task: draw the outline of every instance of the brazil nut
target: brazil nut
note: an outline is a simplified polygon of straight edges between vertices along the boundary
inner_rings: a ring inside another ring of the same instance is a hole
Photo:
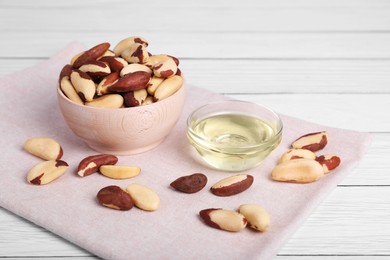
[[[169,58],[165,60],[158,63],[153,66],[153,73],[158,77],[167,78],[175,75],[177,71],[177,66],[173,59],[171,58]]]
[[[79,70],[73,70],[71,74],[70,73],[70,78],[71,82],[75,89],[78,94],[83,101],[92,101],[94,96],[96,92],[96,88],[95,84],[91,78],[88,74]]]
[[[338,155],[332,154],[327,154],[325,155],[317,156],[315,160],[319,162],[322,166],[324,171],[324,173],[328,173],[336,168],[340,165],[341,161],[340,157]]]
[[[286,161],[277,165],[276,166],[271,173],[272,179],[276,181],[284,182],[303,183],[309,183],[314,182],[320,179],[324,175],[324,171],[321,164],[315,160],[309,159],[296,159],[292,160]]]
[[[302,136],[295,140],[292,144],[292,148],[305,149],[315,152],[320,150],[324,148],[327,144],[328,140],[328,136],[327,132],[324,131],[320,132],[310,133]]]
[[[86,51],[81,54],[75,60],[73,64],[74,69],[75,68],[79,68],[83,65],[87,63],[95,61],[100,57],[109,49],[110,45],[110,44],[106,42],[97,45]]]
[[[129,194],[121,188],[117,186],[113,185],[109,186],[107,186],[99,190],[99,191],[96,196],[99,203],[103,206],[113,209],[124,211],[130,210],[134,205],[134,203],[131,198]]]
[[[116,56],[120,56],[124,50],[128,48],[135,43],[138,43],[143,45],[146,47],[148,46],[148,42],[144,38],[136,36],[132,36],[134,37],[129,37],[122,40],[114,47],[114,52]]]
[[[113,92],[125,92],[132,91],[140,89],[144,89],[148,86],[147,85],[150,80],[151,76],[148,72],[140,71],[136,71],[138,72],[131,73],[119,78],[112,85],[108,86],[108,91]]]
[[[98,171],[99,167],[103,165],[113,165],[117,163],[118,159],[116,156],[109,154],[97,154],[99,155],[95,155],[89,156],[80,161],[79,166],[78,164],[77,174],[82,177],[84,177],[92,174]]]
[[[231,196],[242,192],[246,190],[252,185],[254,180],[253,176],[245,174],[240,174],[242,175],[237,175],[228,177],[221,180],[212,186],[210,189],[213,194],[219,196]]]
[[[127,61],[120,57],[110,56],[105,56],[101,58],[100,57],[99,61],[106,63],[109,67],[112,72],[120,72],[124,67],[128,65]]]
[[[139,43],[135,43],[126,49],[121,53],[121,57],[125,59],[127,62],[132,63],[146,63],[149,58],[149,55],[146,49],[145,45]]]
[[[64,174],[68,168],[68,164],[65,162],[61,160],[48,160],[50,161],[45,161],[38,164],[32,168],[29,172],[27,176],[27,181],[32,184],[37,185],[44,185],[50,183]]]
[[[236,232],[240,231],[246,227],[247,221],[243,215],[235,211],[218,208],[209,208],[200,211],[199,214],[204,223],[209,226],[214,228],[232,232]]]
[[[161,82],[157,88],[154,93],[154,97],[155,101],[157,101],[165,99],[169,97],[178,91],[182,86],[184,81],[182,77],[176,75],[166,79],[162,82]]]
[[[124,102],[124,98],[119,94],[108,94],[96,98],[91,101],[85,103],[86,106],[101,108],[110,108],[108,109],[120,108],[123,106]]]
[[[111,72],[111,70],[109,66],[105,63],[101,61],[92,61],[82,65],[79,69],[79,70],[84,72],[88,74],[92,79],[97,80],[98,80],[110,74]]]

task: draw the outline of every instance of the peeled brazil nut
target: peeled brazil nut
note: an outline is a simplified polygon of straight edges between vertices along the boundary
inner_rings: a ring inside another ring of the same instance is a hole
[[[101,96],[92,100],[93,101],[87,102],[84,104],[87,106],[102,108],[110,108],[108,109],[120,108],[123,106],[124,102],[124,98],[119,94],[108,94]]]
[[[184,81],[182,77],[177,75],[171,77],[164,80],[157,88],[154,93],[154,97],[155,101],[159,101],[169,97],[170,96],[177,92],[182,86]]]
[[[236,232],[240,231],[246,227],[247,221],[243,215],[235,211],[220,209],[222,208],[211,208],[205,209],[200,211],[199,214],[202,219],[204,223],[211,227],[227,231]]]
[[[124,50],[128,48],[135,43],[139,43],[145,46],[146,48],[148,45],[148,43],[146,39],[136,36],[132,36],[134,37],[129,37],[122,40],[114,47],[114,50],[113,50],[116,56],[120,56]]]
[[[79,69],[79,70],[84,72],[88,74],[92,79],[97,80],[98,80],[110,74],[111,72],[111,70],[109,66],[105,63],[101,61],[92,61],[82,65]]]
[[[292,144],[292,148],[305,149],[315,152],[322,149],[326,146],[328,140],[328,136],[327,132],[323,131],[321,132],[310,133],[302,136],[295,140]]]
[[[121,53],[121,57],[125,59],[127,62],[132,63],[146,63],[149,58],[149,55],[146,49],[145,45],[139,43],[135,43],[133,44],[127,48]]]
[[[297,159],[301,158],[312,159],[314,160],[316,157],[315,153],[309,150],[305,149],[290,149],[282,155],[278,162],[279,163],[281,163],[290,160]]]
[[[113,92],[124,92],[133,91],[146,88],[148,83],[150,80],[151,76],[149,73],[142,71],[136,71],[138,72],[131,73],[119,78],[116,82],[107,87],[108,91]]]
[[[167,78],[172,76],[176,74],[177,70],[177,66],[175,62],[172,58],[169,57],[169,58],[163,61],[158,63],[153,66],[153,71],[154,75],[158,77]]]
[[[103,165],[99,167],[99,172],[105,176],[114,179],[125,179],[132,178],[138,175],[141,171],[140,167],[134,166],[127,166],[107,165]]]
[[[135,183],[131,183],[133,184],[128,185],[126,189],[129,194],[134,202],[135,206],[143,210],[148,211],[154,211],[158,209],[160,205],[160,199],[156,192],[155,192],[149,188],[140,184]]]
[[[100,57],[109,49],[110,45],[110,44],[106,42],[97,45],[88,50],[83,53],[74,61],[73,66],[74,68],[78,68],[85,64],[90,62],[95,61]]]
[[[116,71],[120,72],[124,67],[128,65],[127,61],[120,57],[106,56],[101,58],[100,57],[99,61],[106,63],[110,68],[112,72],[116,72]]]
[[[150,73],[148,74],[152,74],[152,70],[148,67],[142,64],[132,63],[133,64],[129,64],[123,68],[120,72],[120,75],[121,77],[127,75],[127,74],[139,71],[144,71]]]
[[[294,159],[296,160],[291,160],[278,164],[273,170],[271,174],[273,180],[278,181],[284,182],[303,183],[308,183],[316,181],[324,175],[324,171],[321,164],[315,160],[309,159]]]
[[[44,185],[49,183],[58,178],[65,173],[68,168],[68,164],[66,162],[59,160],[48,160],[50,161],[45,161],[38,164],[32,168],[29,172],[27,176],[27,181],[32,184],[37,185]]]
[[[135,99],[140,103],[138,104],[142,104],[146,98],[147,98],[148,94],[146,90],[147,89],[139,89],[141,90],[137,90],[133,91],[133,95]]]
[[[102,54],[104,55],[102,55],[97,59],[100,60],[104,57],[114,57],[115,55],[115,54],[112,50],[108,49],[105,53]]]
[[[147,86],[147,90],[148,94],[153,95],[154,95],[155,92],[158,87],[164,80],[164,78],[160,78],[155,76],[153,76],[149,82]]]
[[[329,154],[325,155],[322,155],[317,157],[316,160],[317,161],[322,165],[324,172],[324,173],[328,173],[336,168],[340,165],[341,161],[340,157],[334,154]]]
[[[250,228],[263,232],[267,230],[270,224],[270,217],[267,211],[263,207],[253,204],[244,204],[239,207],[239,213],[241,213],[246,219],[248,223]]]
[[[83,101],[92,101],[94,96],[96,92],[96,88],[95,84],[91,78],[88,74],[79,70],[73,70],[71,74],[70,73],[70,78],[71,82],[75,89],[78,94]]]
[[[81,52],[77,54],[71,58],[70,64],[70,66],[71,64],[73,69],[73,65],[76,60],[82,55],[86,52],[84,51]]]
[[[173,59],[177,67],[179,64],[179,60],[176,58],[172,56],[164,54],[159,54],[157,55],[149,55],[149,59],[148,60],[145,64],[147,66],[151,68],[153,68],[157,63],[161,63],[169,59]]]
[[[112,73],[101,80],[101,81],[96,88],[96,93],[99,97],[100,96],[111,92],[109,90],[108,88],[119,79],[119,72],[114,72]]]
[[[139,89],[141,90],[131,91],[130,91],[126,93],[123,95],[125,107],[131,107],[140,106],[144,101],[148,95],[147,91],[144,89]]]
[[[84,104],[80,97],[73,86],[69,78],[67,77],[63,77],[60,82],[60,88],[63,93],[64,93],[66,97],[75,103],[82,105]]]
[[[153,97],[149,96],[147,96],[144,101],[143,101],[141,105],[143,106],[148,105],[154,103]]]
[[[179,59],[171,55],[166,55],[171,58],[172,58],[177,66],[179,66],[180,61],[179,60]]]
[[[225,178],[221,180],[212,186],[210,189],[213,194],[219,196],[229,196],[237,194],[242,192],[246,190],[252,185],[254,180],[253,176],[245,174],[240,174],[242,175],[236,175]]]
[[[200,173],[195,173],[190,175],[184,176],[178,178],[170,184],[170,186],[179,191],[186,193],[195,193],[203,189],[207,183],[207,178],[204,174]]]
[[[73,69],[73,66],[69,64],[66,64],[62,69],[59,76],[59,84],[63,78],[68,78],[68,80]]]
[[[24,149],[28,152],[36,156],[45,160],[58,160],[62,157],[63,153],[63,151],[61,145],[55,140],[51,138],[45,137],[38,137],[34,138],[31,138],[27,140],[24,144]]]
[[[128,107],[134,107],[138,106],[143,103],[141,101],[141,103],[136,99],[134,95],[134,91],[131,91],[127,92],[123,95],[124,101],[125,106]]]
[[[100,204],[106,207],[118,210],[126,211],[131,209],[132,207],[133,209],[134,204],[129,194],[121,188],[117,186],[113,185],[102,188],[97,194],[97,199]]]
[[[116,156],[109,154],[97,154],[99,155],[95,155],[89,156],[80,161],[79,165],[78,166],[77,174],[82,177],[90,175],[98,171],[99,167],[103,165],[113,165],[117,163],[118,159]]]

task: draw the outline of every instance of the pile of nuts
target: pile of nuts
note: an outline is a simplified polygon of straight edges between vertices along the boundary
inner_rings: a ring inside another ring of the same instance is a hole
[[[151,189],[147,187],[136,183],[132,183],[127,186],[126,190],[124,190],[118,186],[113,185],[102,188],[97,194],[97,199],[100,204],[106,207],[110,208],[124,211],[129,210],[135,205],[136,207],[145,211],[154,211],[158,209],[160,205],[160,199],[158,195]]]
[[[80,53],[73,57],[70,63],[64,66],[60,73],[59,80],[59,86],[63,93],[72,101],[78,104],[95,107],[112,108],[131,107],[150,104],[166,98],[172,95],[180,89],[183,84],[183,80],[180,69],[178,68],[179,60],[172,56],[163,54],[155,55],[150,54],[147,50],[148,42],[143,38],[134,36],[124,39],[117,44],[112,51],[110,48],[110,44],[106,42],[97,45],[88,50]]]
[[[204,223],[212,227],[228,231],[239,231],[245,228],[249,223],[249,227],[262,232],[266,231],[269,225],[269,216],[266,210],[258,205],[250,204],[246,204],[240,206],[238,211],[227,210],[214,208],[204,209],[199,212],[200,217],[203,219]],[[27,175],[27,181],[32,184],[39,185],[47,184],[58,178],[65,173],[68,168],[68,164],[66,162],[59,160],[63,154],[63,150],[60,144],[52,138],[42,138],[38,137],[27,140],[24,145],[25,150],[34,155],[46,160],[48,160],[35,166]],[[124,189],[116,185],[112,185],[101,188],[96,195],[97,201],[103,206],[113,209],[124,211],[131,210],[134,206],[145,211],[156,211],[160,206],[160,199],[157,193],[151,189],[143,185],[136,183],[131,183]],[[99,154],[86,157],[80,161],[77,170],[77,174],[81,177],[86,177],[98,172],[107,177],[114,179],[127,179],[135,177],[140,173],[141,169],[136,166],[122,166],[114,165],[118,162],[118,158],[114,155],[108,154]],[[210,192],[217,196],[225,197],[238,194],[250,188],[254,180],[253,176],[245,174],[241,174],[222,179],[210,187]],[[185,193],[196,193],[203,189],[207,183],[207,176],[201,173],[195,173],[190,175],[179,177],[169,185],[176,190]]]
[[[24,149],[28,152],[47,161],[40,163],[31,169],[27,175],[27,181],[32,184],[37,185],[45,185],[57,179],[65,173],[68,168],[68,164],[60,159],[63,154],[63,150],[60,144],[52,138],[40,137],[28,139],[24,145]],[[149,188],[140,184],[132,183],[127,186],[126,191],[117,186],[108,186],[101,189],[97,195],[97,199],[100,204],[107,207],[119,210],[130,210],[134,205],[139,208],[146,211],[153,211],[158,209],[160,204],[159,196],[155,192]],[[86,157],[78,164],[77,174],[82,177],[88,176],[94,173],[98,172],[107,177],[114,179],[127,179],[135,177],[140,173],[141,169],[136,166],[120,166],[114,165],[119,161],[116,156],[108,154],[99,154]]]
[[[324,148],[328,142],[328,135],[326,131],[307,134],[300,137],[291,144],[292,148],[283,154],[271,174],[273,180],[285,182],[306,183],[313,182],[319,179],[325,174],[338,167],[341,161],[339,156],[332,154],[318,156],[314,153]],[[263,232],[267,230],[270,224],[270,217],[266,210],[258,205],[252,204],[244,204],[239,206],[237,211],[218,208],[209,208],[201,210],[198,214],[205,224],[211,227],[227,231],[236,232],[242,230],[248,226],[253,229]],[[58,178],[65,173],[69,165],[61,159],[64,151],[58,142],[50,138],[31,138],[25,142],[24,149],[30,153],[45,160],[31,169],[27,176],[27,181],[32,184],[39,185],[47,184]],[[160,206],[160,199],[157,193],[146,186],[136,183],[131,183],[124,189],[115,185],[110,185],[99,190],[96,196],[99,203],[106,207],[118,210],[131,210],[134,206],[146,211],[156,211]],[[107,177],[114,179],[128,179],[137,176],[141,170],[138,166],[122,166],[114,165],[119,161],[116,156],[109,154],[97,154],[81,159],[77,169],[77,174],[83,178],[97,172]],[[210,192],[217,196],[227,197],[241,193],[250,188],[254,181],[253,176],[246,174],[239,174],[222,179],[210,187]],[[207,176],[201,173],[195,173],[190,175],[179,177],[169,185],[176,190],[185,193],[195,193],[201,191],[207,184]]]
[[[254,179],[253,176],[245,174],[238,175],[232,176],[222,179],[211,187],[210,190],[214,195],[226,197],[227,196],[231,196],[242,192],[248,189],[252,184]],[[179,191],[186,193],[194,193],[199,191],[205,186],[207,182],[207,178],[204,174],[200,173],[196,173],[194,174],[180,177],[171,183],[170,186]]]
[[[254,204],[244,204],[239,207],[238,211],[229,210],[218,208],[211,208],[200,210],[199,215],[205,224],[211,227],[232,232],[237,232],[243,230],[249,223],[249,227],[255,230],[263,232],[268,229],[270,222],[270,218],[268,212],[263,208]],[[215,195],[224,197],[238,194],[248,189],[252,185],[254,180],[253,176],[245,174],[240,174],[224,178],[211,186],[210,191]],[[170,184],[171,187],[183,193],[195,193],[201,190],[206,186],[207,178],[203,173],[196,173],[195,174],[184,176],[178,178]]]
[[[68,164],[64,161],[60,160],[63,154],[62,148],[60,144],[54,140],[50,138],[46,138],[32,138],[26,141],[24,145],[24,149],[30,153],[40,158],[46,160],[38,164],[31,169],[27,175],[27,181],[32,184],[38,185],[42,185],[47,184],[58,178],[65,173],[68,168]]]
[[[326,131],[319,132],[311,133],[302,136],[295,140],[291,145],[292,148],[283,154],[279,160],[277,165],[273,170],[271,174],[273,180],[283,182],[308,183],[316,181],[339,166],[341,162],[340,156],[333,154],[327,154],[318,156],[314,153],[324,148],[328,142],[328,135]]]
[[[98,171],[105,176],[114,179],[126,179],[131,178],[136,176],[140,173],[141,169],[136,166],[120,166],[114,165],[118,162],[118,158],[116,156],[109,154],[100,154],[96,155],[88,156],[79,162],[77,174],[81,177],[88,176]]]
[[[258,231],[265,232],[268,228],[270,224],[270,218],[268,212],[263,208],[257,205],[253,204],[243,204],[239,207],[238,211],[228,210],[217,208],[213,208],[201,210],[199,213],[200,216],[206,224],[210,226],[215,228],[233,232],[242,231],[249,223],[249,227],[253,229]]]

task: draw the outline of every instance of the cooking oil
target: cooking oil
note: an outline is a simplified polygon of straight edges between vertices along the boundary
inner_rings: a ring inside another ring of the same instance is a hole
[[[280,144],[281,138],[281,133],[272,122],[267,122],[255,116],[244,114],[223,113],[212,115],[194,122],[190,122],[189,129],[187,134],[190,141],[197,150],[203,159],[215,168],[227,171],[242,171],[253,167],[260,163],[271,152]]]

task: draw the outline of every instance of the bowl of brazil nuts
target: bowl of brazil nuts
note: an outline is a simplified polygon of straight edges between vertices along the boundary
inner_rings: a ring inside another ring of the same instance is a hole
[[[91,148],[99,152],[120,155],[126,155],[139,153],[147,151],[159,145],[168,135],[176,124],[181,114],[185,98],[184,80],[178,67],[180,61],[175,57],[164,54],[152,55],[146,50],[148,43],[144,38],[134,36],[122,40],[111,50],[108,42],[99,44],[75,56],[60,72],[57,94],[60,109],[67,124],[72,131]]]
[[[273,151],[278,147],[281,141],[282,137],[283,124],[279,116],[274,112],[268,108],[254,103],[236,100],[226,100],[207,104],[197,109],[188,117],[187,124],[187,136],[191,144],[196,150],[202,159],[210,166],[219,170],[234,172],[248,170],[258,165]]]

